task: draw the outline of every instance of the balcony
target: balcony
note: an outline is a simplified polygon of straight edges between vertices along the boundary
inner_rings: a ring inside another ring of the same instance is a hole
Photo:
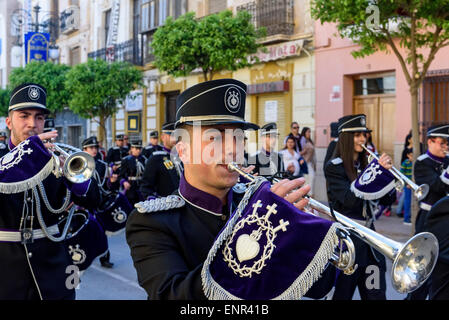
[[[252,16],[252,22],[256,28],[264,27],[266,30],[266,38],[262,41],[263,43],[284,41],[290,39],[290,36],[294,34],[294,0],[257,0],[237,7],[237,11],[247,10]]]
[[[62,12],[61,11],[60,22],[60,29],[62,34],[69,34],[77,30],[79,30],[79,7],[75,6],[70,6]]]
[[[141,46],[138,40],[132,39],[127,41],[120,43],[108,48],[104,48],[88,53],[88,58],[97,59],[102,59],[109,62],[119,61],[123,61],[131,63],[138,66],[142,66],[143,64],[141,49]]]

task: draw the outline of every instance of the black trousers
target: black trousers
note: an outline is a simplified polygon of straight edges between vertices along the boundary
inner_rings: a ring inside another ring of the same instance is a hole
[[[386,300],[386,275],[385,277],[386,268],[385,257],[373,249],[361,240],[355,237],[352,238],[356,251],[356,260],[355,264],[359,264],[353,275],[346,275],[341,271],[337,278],[334,291],[333,300],[352,300],[356,288],[358,288],[362,300]]]

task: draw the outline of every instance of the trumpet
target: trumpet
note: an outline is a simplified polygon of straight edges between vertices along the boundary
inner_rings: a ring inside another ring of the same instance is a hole
[[[427,184],[423,184],[419,186],[407,177],[394,167],[392,167],[389,171],[399,182],[402,185],[398,188],[401,192],[406,183],[409,186],[413,189],[415,197],[420,201],[424,199],[427,195],[429,191],[429,187]],[[365,149],[370,155],[370,157],[372,157],[377,160],[379,160],[379,158],[370,150],[363,144],[360,144],[364,150]]]
[[[53,154],[56,158],[58,158],[55,153],[59,153],[61,155],[65,158],[64,163],[62,168],[60,167],[59,160],[60,159],[55,159],[56,167],[54,170],[55,175],[58,177],[64,175],[70,182],[75,183],[81,183],[89,180],[92,176],[95,170],[95,161],[93,157],[86,152],[72,146],[60,143],[53,143],[55,151]],[[73,153],[70,154],[63,149],[68,150]]]
[[[381,253],[393,262],[391,274],[391,279],[394,289],[400,293],[406,293],[414,291],[422,285],[428,278],[432,272],[437,261],[439,249],[437,239],[432,233],[424,232],[417,234],[404,243],[397,242],[361,225],[336,211],[331,211],[331,209],[323,204],[306,195],[304,198],[308,199],[310,207],[328,216],[335,218],[349,233],[354,235]],[[250,181],[254,181],[256,178],[240,169],[236,163],[228,163],[228,170],[237,172]],[[355,250],[350,249],[346,255],[339,258],[345,259],[351,262],[355,261]],[[347,256],[352,255],[352,257]]]

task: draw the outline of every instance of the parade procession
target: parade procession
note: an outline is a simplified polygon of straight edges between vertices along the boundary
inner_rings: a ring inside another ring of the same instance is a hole
[[[0,68],[0,300],[173,300],[177,301],[362,300],[449,300],[449,67],[448,0],[435,1],[436,12],[420,3],[413,10],[395,1],[375,1],[384,23],[399,15],[398,25],[371,29],[355,14],[347,17],[339,10],[353,1],[295,0],[277,1],[168,1],[146,0],[124,1],[1,1],[0,27],[6,19],[24,47],[10,41],[14,48],[26,49],[14,67]],[[431,35],[398,49],[402,41],[408,42],[423,19],[435,24]],[[187,305],[170,311],[178,315],[197,315],[201,304]],[[426,63],[420,50],[401,58],[406,50],[416,50],[424,39],[441,39],[420,48],[431,55]],[[38,17],[56,11],[56,36],[50,19],[46,27]],[[270,304],[249,305],[261,316],[269,313]],[[212,304],[206,315],[228,312]],[[286,19],[292,30],[279,31]],[[50,48],[61,50],[61,56],[50,55]],[[381,51],[385,45],[393,49],[392,55]],[[360,30],[349,29],[358,23]]]

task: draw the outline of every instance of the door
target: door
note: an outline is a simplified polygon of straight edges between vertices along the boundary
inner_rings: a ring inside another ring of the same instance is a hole
[[[261,127],[266,124],[272,122],[276,122],[279,133],[278,144],[275,149],[278,150],[282,149],[284,147],[283,143],[284,137],[288,134],[289,126],[286,122],[286,118],[285,101],[284,95],[278,95],[269,94],[265,95],[258,96],[258,109],[257,124]]]
[[[367,117],[367,128],[374,130],[371,134],[375,145],[379,153],[385,152],[391,156],[395,155],[394,154],[395,124],[395,96],[386,95],[386,96],[381,95],[374,97],[370,96],[364,97],[358,97],[354,98],[354,114],[364,113]]]

